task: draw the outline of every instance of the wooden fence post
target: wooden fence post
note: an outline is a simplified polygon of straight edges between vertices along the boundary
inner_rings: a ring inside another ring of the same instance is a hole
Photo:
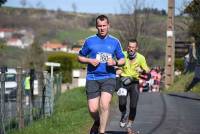
[[[24,118],[23,103],[23,90],[22,83],[23,85],[22,80],[22,69],[21,67],[17,67],[17,88],[18,86],[17,91],[17,114],[19,126],[19,129],[24,128]]]

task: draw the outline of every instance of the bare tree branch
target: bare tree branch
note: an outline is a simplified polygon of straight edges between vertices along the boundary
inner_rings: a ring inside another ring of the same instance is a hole
[[[126,15],[122,15],[119,20],[120,24],[120,29],[123,31],[119,33],[122,40],[126,40],[126,38],[130,38],[130,37],[134,38],[138,38],[139,35],[145,33],[145,28],[144,28],[147,23],[146,22],[148,21],[149,17],[149,12],[141,13],[139,12],[144,6],[145,1],[133,0],[125,0],[123,4],[121,4],[121,9],[123,10],[122,12]]]

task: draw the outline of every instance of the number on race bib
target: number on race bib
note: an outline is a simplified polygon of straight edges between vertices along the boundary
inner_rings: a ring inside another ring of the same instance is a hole
[[[111,59],[112,57],[112,55],[108,53],[99,53],[96,55],[96,59],[100,61],[102,63],[106,63],[110,57]]]

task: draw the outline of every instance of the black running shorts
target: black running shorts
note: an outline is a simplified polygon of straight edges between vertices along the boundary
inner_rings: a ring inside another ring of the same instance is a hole
[[[116,88],[116,79],[114,78],[108,78],[110,79],[96,80],[87,80],[86,83],[86,91],[87,97],[88,99],[92,99],[97,97],[100,96],[101,92],[107,92],[111,94],[112,95]]]

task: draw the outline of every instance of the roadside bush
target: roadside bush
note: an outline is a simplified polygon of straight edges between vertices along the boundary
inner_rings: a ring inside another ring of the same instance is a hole
[[[86,68],[86,65],[79,63],[77,59],[77,54],[75,54],[67,53],[67,57],[71,59],[73,61],[72,64],[72,69],[77,69]]]
[[[48,60],[49,62],[53,62],[60,63],[62,67],[54,68],[55,73],[60,72],[61,72],[62,78],[63,76],[63,81],[61,82],[70,82],[71,84],[72,80],[72,70],[75,69],[83,68],[86,66],[81,64],[77,61],[77,55],[75,54],[71,54],[63,52],[53,52],[48,55]],[[46,70],[50,71],[50,67]]]
[[[55,53],[51,53],[48,57],[48,61],[50,62],[54,62],[59,63],[62,65],[59,67],[54,68],[55,73],[60,72],[61,72],[62,78],[63,78],[63,82],[70,82],[72,81],[71,77],[72,79],[72,59],[69,58],[66,53],[57,52]],[[50,71],[50,67],[49,66],[47,70]]]
[[[177,69],[181,71],[185,70],[184,69],[184,59],[182,58],[176,58],[175,61],[175,69]]]

